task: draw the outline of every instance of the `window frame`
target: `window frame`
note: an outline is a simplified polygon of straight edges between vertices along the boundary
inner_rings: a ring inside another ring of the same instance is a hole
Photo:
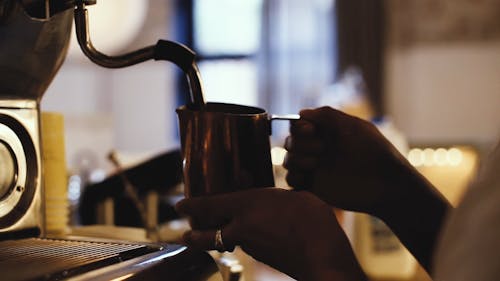
[[[240,53],[236,52],[232,53],[216,54],[204,54],[196,49],[195,14],[195,0],[178,0],[176,9],[177,11],[176,22],[177,20],[176,36],[177,40],[184,43],[188,47],[196,53],[196,63],[198,64],[205,62],[222,62],[226,60],[237,61],[253,61],[258,65],[258,58],[259,49],[253,53]],[[182,105],[186,103],[186,96],[185,94],[189,89],[184,73],[180,73],[177,77],[177,101],[178,105]],[[256,98],[259,99],[258,95]]]

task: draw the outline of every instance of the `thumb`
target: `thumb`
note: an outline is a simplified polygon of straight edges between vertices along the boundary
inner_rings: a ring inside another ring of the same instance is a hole
[[[338,110],[332,108],[332,107],[325,106],[320,108],[310,109],[305,109],[300,111],[300,115],[301,119],[308,121],[315,125],[318,128],[327,128],[332,127],[336,128],[340,122],[346,114]]]

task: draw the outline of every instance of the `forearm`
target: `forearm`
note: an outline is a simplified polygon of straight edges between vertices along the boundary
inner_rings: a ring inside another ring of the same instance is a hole
[[[297,276],[294,277],[300,280],[328,281],[332,280],[339,281],[368,281],[368,278],[351,250],[347,253],[342,253],[342,251],[335,253],[339,256],[333,261],[329,263],[322,260],[323,266],[316,267],[314,266],[310,268],[305,272],[303,272]]]
[[[308,274],[298,280],[312,280],[321,281],[325,280],[348,281],[367,281],[368,279],[359,262],[356,256],[349,240],[342,228],[335,222],[335,228],[331,231],[329,236],[331,244],[324,244],[321,251],[311,255],[310,253],[309,263],[307,264]],[[326,250],[327,254],[321,254],[321,252]],[[326,223],[323,228],[328,229]]]
[[[328,270],[326,270],[319,272],[313,277],[309,279],[305,279],[307,280],[322,281],[329,281],[333,280],[338,281],[368,281],[368,277],[359,269],[361,271],[353,272],[347,272],[339,271],[332,269]]]
[[[395,198],[385,206],[381,210],[377,215],[390,227],[395,234],[428,272],[431,272],[432,257],[437,239],[447,213],[451,208],[449,202],[421,175],[414,169],[405,170],[406,175],[402,175],[402,180],[398,182],[400,188],[403,190],[399,198]]]

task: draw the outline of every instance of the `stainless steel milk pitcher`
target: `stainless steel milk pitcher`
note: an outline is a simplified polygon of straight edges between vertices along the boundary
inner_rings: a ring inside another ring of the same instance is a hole
[[[206,103],[204,110],[191,110],[186,105],[177,109],[183,157],[183,167],[185,190],[186,197],[191,197],[229,192],[253,188],[274,186],[274,180],[270,149],[271,118],[264,109],[248,106],[220,103]]]

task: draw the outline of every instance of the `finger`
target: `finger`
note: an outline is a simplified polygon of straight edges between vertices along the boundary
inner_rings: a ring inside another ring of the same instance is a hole
[[[312,109],[307,109],[301,110],[299,114],[301,118],[300,120],[308,121],[309,122],[313,124],[321,124],[323,120],[323,122],[330,122],[333,120],[327,120],[334,117],[336,117],[334,116],[341,112],[339,111],[327,106],[323,106],[325,107],[321,107]]]
[[[339,128],[339,125],[343,123],[341,121],[347,117],[345,113],[327,106],[314,109],[305,109],[300,112],[300,116],[301,120],[309,121],[317,128]]]
[[[317,156],[306,154],[301,154],[288,152],[285,156],[284,162],[283,163],[283,167],[289,170],[294,170],[311,171],[317,168],[320,161]]]
[[[196,197],[186,198],[178,202],[175,207],[178,212],[182,214],[191,215],[196,215],[200,213],[209,213],[217,216],[222,213],[226,212],[233,208],[230,200],[225,197],[231,196],[228,194],[221,194],[219,195],[212,195],[202,196]],[[220,208],[216,208],[214,207],[220,205]]]
[[[237,233],[234,229],[234,226],[230,224],[220,229],[221,231],[221,237],[222,245],[217,245],[216,240],[216,234],[217,230],[215,229],[203,231],[194,230],[186,232],[183,236],[184,243],[190,247],[201,250],[206,250],[233,251],[236,245],[238,245],[235,235]]]
[[[305,190],[309,188],[311,184],[311,178],[312,176],[310,174],[294,172],[291,172],[287,173],[286,178],[285,178],[289,186],[293,187],[296,190]]]
[[[186,215],[191,217],[193,222],[203,222],[204,226],[221,225],[227,223],[238,210],[236,206],[241,200],[234,194],[221,194],[223,195],[206,196],[184,199],[177,203],[175,207],[180,214]]]
[[[284,147],[287,151],[292,152],[317,155],[321,154],[325,151],[325,146],[323,140],[318,137],[298,137],[288,136],[285,140]]]
[[[302,135],[307,136],[314,135],[316,131],[313,123],[307,120],[300,119],[290,123],[290,133],[293,135]]]
[[[208,217],[204,218],[194,217],[189,217],[189,224],[193,230],[203,230],[212,229],[220,225],[226,224],[230,222],[232,220],[229,218],[218,218]]]

